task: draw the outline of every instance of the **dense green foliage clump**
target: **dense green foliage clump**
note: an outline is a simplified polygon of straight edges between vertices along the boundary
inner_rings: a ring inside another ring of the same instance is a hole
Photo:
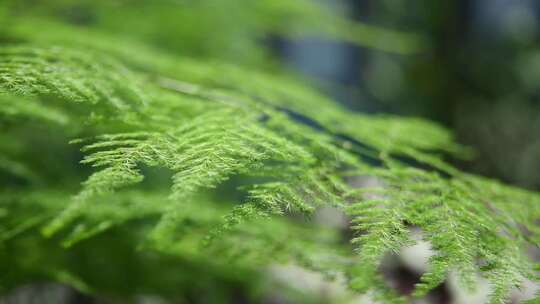
[[[6,289],[40,279],[58,280],[84,291],[123,296],[146,292],[174,297],[212,288],[215,303],[228,289],[215,283],[221,279],[233,285],[245,285],[263,264],[293,262],[331,276],[345,276],[352,290],[367,292],[384,303],[408,301],[388,285],[378,270],[385,256],[415,243],[409,228],[418,227],[435,252],[412,297],[421,297],[444,281],[450,272],[456,272],[465,286],[473,287],[478,272],[491,281],[491,303],[503,303],[511,290],[527,279],[536,280],[535,268],[526,251],[539,244],[540,195],[459,171],[444,160],[444,156],[465,157],[470,152],[454,142],[449,131],[420,119],[353,113],[284,73],[263,56],[247,58],[244,63],[258,69],[227,63],[240,54],[262,54],[253,33],[280,34],[286,21],[301,33],[322,16],[336,21],[324,29],[326,35],[381,49],[410,52],[423,45],[418,37],[353,23],[323,14],[324,10],[312,5],[270,1],[247,1],[243,12],[252,26],[221,24],[216,11],[228,11],[224,1],[202,1],[180,4],[167,1],[148,1],[126,6],[122,2],[94,1],[71,5],[65,1],[43,1],[28,6],[18,1],[3,4],[0,38],[0,182],[0,287]],[[341,241],[339,231],[310,224],[296,215],[313,215],[320,206],[331,206],[345,212],[351,220],[353,250]],[[353,181],[360,176],[377,179],[377,187],[357,187]],[[242,32],[239,49],[224,50],[229,35],[237,37]],[[356,36],[344,31],[349,23],[354,25]]]

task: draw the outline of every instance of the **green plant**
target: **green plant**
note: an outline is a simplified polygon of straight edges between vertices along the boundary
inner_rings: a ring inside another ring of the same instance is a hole
[[[226,62],[213,47],[192,49],[200,57],[186,56],[188,45],[170,43],[160,47],[158,42],[167,40],[167,22],[146,25],[128,35],[111,18],[135,20],[142,12],[124,7],[110,14],[106,1],[88,2],[84,8],[96,13],[97,24],[73,25],[59,17],[51,17],[48,8],[67,8],[65,1],[54,1],[25,12],[19,2],[5,4],[0,51],[0,180],[4,186],[0,194],[0,286],[7,288],[42,278],[62,281],[84,291],[128,296],[147,291],[173,296],[214,286],[216,301],[229,289],[213,284],[218,276],[233,285],[250,280],[258,266],[276,262],[294,262],[332,276],[345,275],[352,290],[368,292],[385,303],[407,301],[386,284],[378,270],[384,256],[413,244],[408,227],[417,226],[436,252],[413,295],[419,298],[444,281],[450,270],[458,273],[464,286],[473,286],[478,271],[492,283],[491,303],[503,303],[512,288],[518,287],[526,279],[536,279],[533,263],[526,250],[539,244],[540,195],[457,170],[444,160],[445,155],[467,157],[469,150],[453,142],[451,134],[440,126],[420,119],[353,113],[273,67],[271,62],[261,59],[258,70]],[[354,251],[341,242],[338,231],[314,225],[290,215],[312,215],[319,206],[332,206],[344,211],[351,219]],[[273,14],[287,16],[287,5],[263,0],[268,7],[254,11],[268,13],[269,19],[256,26],[257,32],[275,32]],[[362,175],[378,179],[380,186],[367,188],[354,187],[353,179]],[[161,11],[173,4],[163,1]],[[295,13],[288,21],[300,19]]]

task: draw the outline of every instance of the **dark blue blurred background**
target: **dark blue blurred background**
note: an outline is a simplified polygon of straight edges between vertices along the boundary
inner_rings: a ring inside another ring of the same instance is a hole
[[[410,55],[392,54],[359,47],[350,44],[315,38],[291,40],[278,40],[277,49],[285,61],[299,71],[313,79],[318,86],[349,107],[359,111],[392,113],[419,116],[435,120],[453,129],[459,141],[473,147],[478,154],[475,160],[458,164],[463,168],[532,189],[540,189],[540,108],[539,104],[540,72],[539,23],[540,3],[532,0],[517,1],[505,0],[407,1],[403,0],[369,1],[325,1],[329,9],[366,23],[418,33],[428,42],[427,47],[417,54]]]

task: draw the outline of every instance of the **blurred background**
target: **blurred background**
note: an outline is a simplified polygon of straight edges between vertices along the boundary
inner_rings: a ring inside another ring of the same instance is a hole
[[[322,88],[350,107],[360,111],[392,113],[422,117],[437,121],[454,130],[459,141],[474,148],[478,156],[470,162],[461,164],[462,168],[535,190],[540,186],[540,108],[539,97],[540,73],[539,22],[540,4],[536,1],[489,0],[451,1],[444,2],[388,0],[384,1],[342,1],[348,8],[344,13],[355,19],[374,25],[413,32],[421,36],[427,43],[417,54],[397,54],[317,39],[299,39],[278,44],[277,51],[287,64],[317,80]]]
[[[421,0],[312,0],[298,1],[282,0],[242,1],[238,0],[82,1],[55,0],[51,1],[23,0],[13,2],[0,16],[19,15],[35,15],[52,17],[77,26],[98,28],[142,40],[166,51],[209,60],[222,61],[279,73],[291,73],[330,95],[345,106],[355,111],[416,116],[436,121],[453,130],[459,142],[473,147],[476,153],[472,160],[455,162],[459,168],[534,190],[540,189],[540,2],[531,0],[465,0],[443,1]],[[348,294],[339,283],[327,283],[318,276],[301,269],[277,267],[270,270],[272,277],[286,285],[298,286],[305,299],[320,303],[370,303],[368,299]],[[46,284],[22,288],[1,299],[0,303],[110,303],[103,299],[86,296],[60,285]],[[423,270],[422,260],[429,256],[429,249],[419,244],[398,261],[388,262],[396,267],[388,271],[390,277],[404,293],[409,292]],[[450,281],[433,293],[422,303],[480,303],[487,292],[481,288],[475,296],[464,296]],[[345,225],[344,220],[328,211],[315,220]],[[265,303],[296,303],[274,295],[266,298]],[[139,303],[165,303],[150,296],[139,299]],[[247,303],[239,294],[230,303]],[[9,17],[0,20],[0,32],[3,24],[9,24]],[[514,301],[518,301],[524,295],[515,295]]]

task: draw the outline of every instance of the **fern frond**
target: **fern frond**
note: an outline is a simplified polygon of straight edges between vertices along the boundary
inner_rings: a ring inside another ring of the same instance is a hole
[[[1,64],[0,75],[0,83],[2,90],[22,95],[51,94],[56,95],[66,100],[76,102],[88,102],[94,104],[101,102],[106,102],[120,109],[124,109],[144,105],[146,101],[143,93],[133,84],[137,82],[136,78],[121,66],[112,61],[87,52],[81,52],[59,47],[36,48],[22,47],[2,47],[0,51]]]
[[[35,234],[39,229],[47,237],[58,235],[63,245],[74,248],[88,244],[101,244],[101,237],[110,242],[109,234],[127,233],[128,248],[141,247],[159,255],[248,266],[280,261],[301,263],[324,272],[345,274],[351,287],[389,303],[406,301],[388,286],[379,271],[385,257],[413,244],[410,227],[417,227],[435,252],[413,296],[421,297],[444,281],[450,272],[456,272],[463,285],[473,285],[477,272],[486,277],[493,286],[492,303],[502,303],[512,288],[535,276],[531,258],[526,255],[526,247],[539,246],[540,195],[459,171],[442,158],[443,153],[465,158],[470,151],[455,143],[449,131],[435,124],[418,119],[353,113],[288,76],[272,75],[217,61],[204,61],[165,53],[146,44],[142,38],[117,43],[116,36],[103,33],[98,28],[80,29],[57,22],[46,23],[59,32],[30,30],[29,25],[44,22],[31,18],[12,28],[12,34],[24,42],[0,48],[0,122],[10,126],[0,143],[0,177],[45,177],[48,183],[14,183],[14,193],[0,192],[0,216],[6,214],[14,219],[1,222],[0,244],[70,256]],[[301,214],[309,218],[320,206],[331,206],[349,214],[355,254],[343,250],[334,230],[327,238],[320,227],[310,229],[284,215]],[[29,133],[42,128],[55,144],[40,146],[50,156],[44,160],[30,156],[37,155]],[[154,169],[171,178],[151,189],[143,182]],[[222,198],[216,188],[240,179],[235,198]],[[360,176],[377,180],[379,187],[358,188],[353,180]],[[39,273],[56,279],[71,273],[34,266]],[[80,153],[69,149],[67,138],[84,138],[71,142],[82,146]],[[61,179],[47,178],[61,165]],[[61,260],[50,263],[63,269],[67,261]],[[63,164],[64,159],[77,159],[81,164]],[[22,118],[31,118],[33,123],[22,123]],[[80,180],[86,180],[76,192]],[[24,234],[30,241],[18,239]]]

